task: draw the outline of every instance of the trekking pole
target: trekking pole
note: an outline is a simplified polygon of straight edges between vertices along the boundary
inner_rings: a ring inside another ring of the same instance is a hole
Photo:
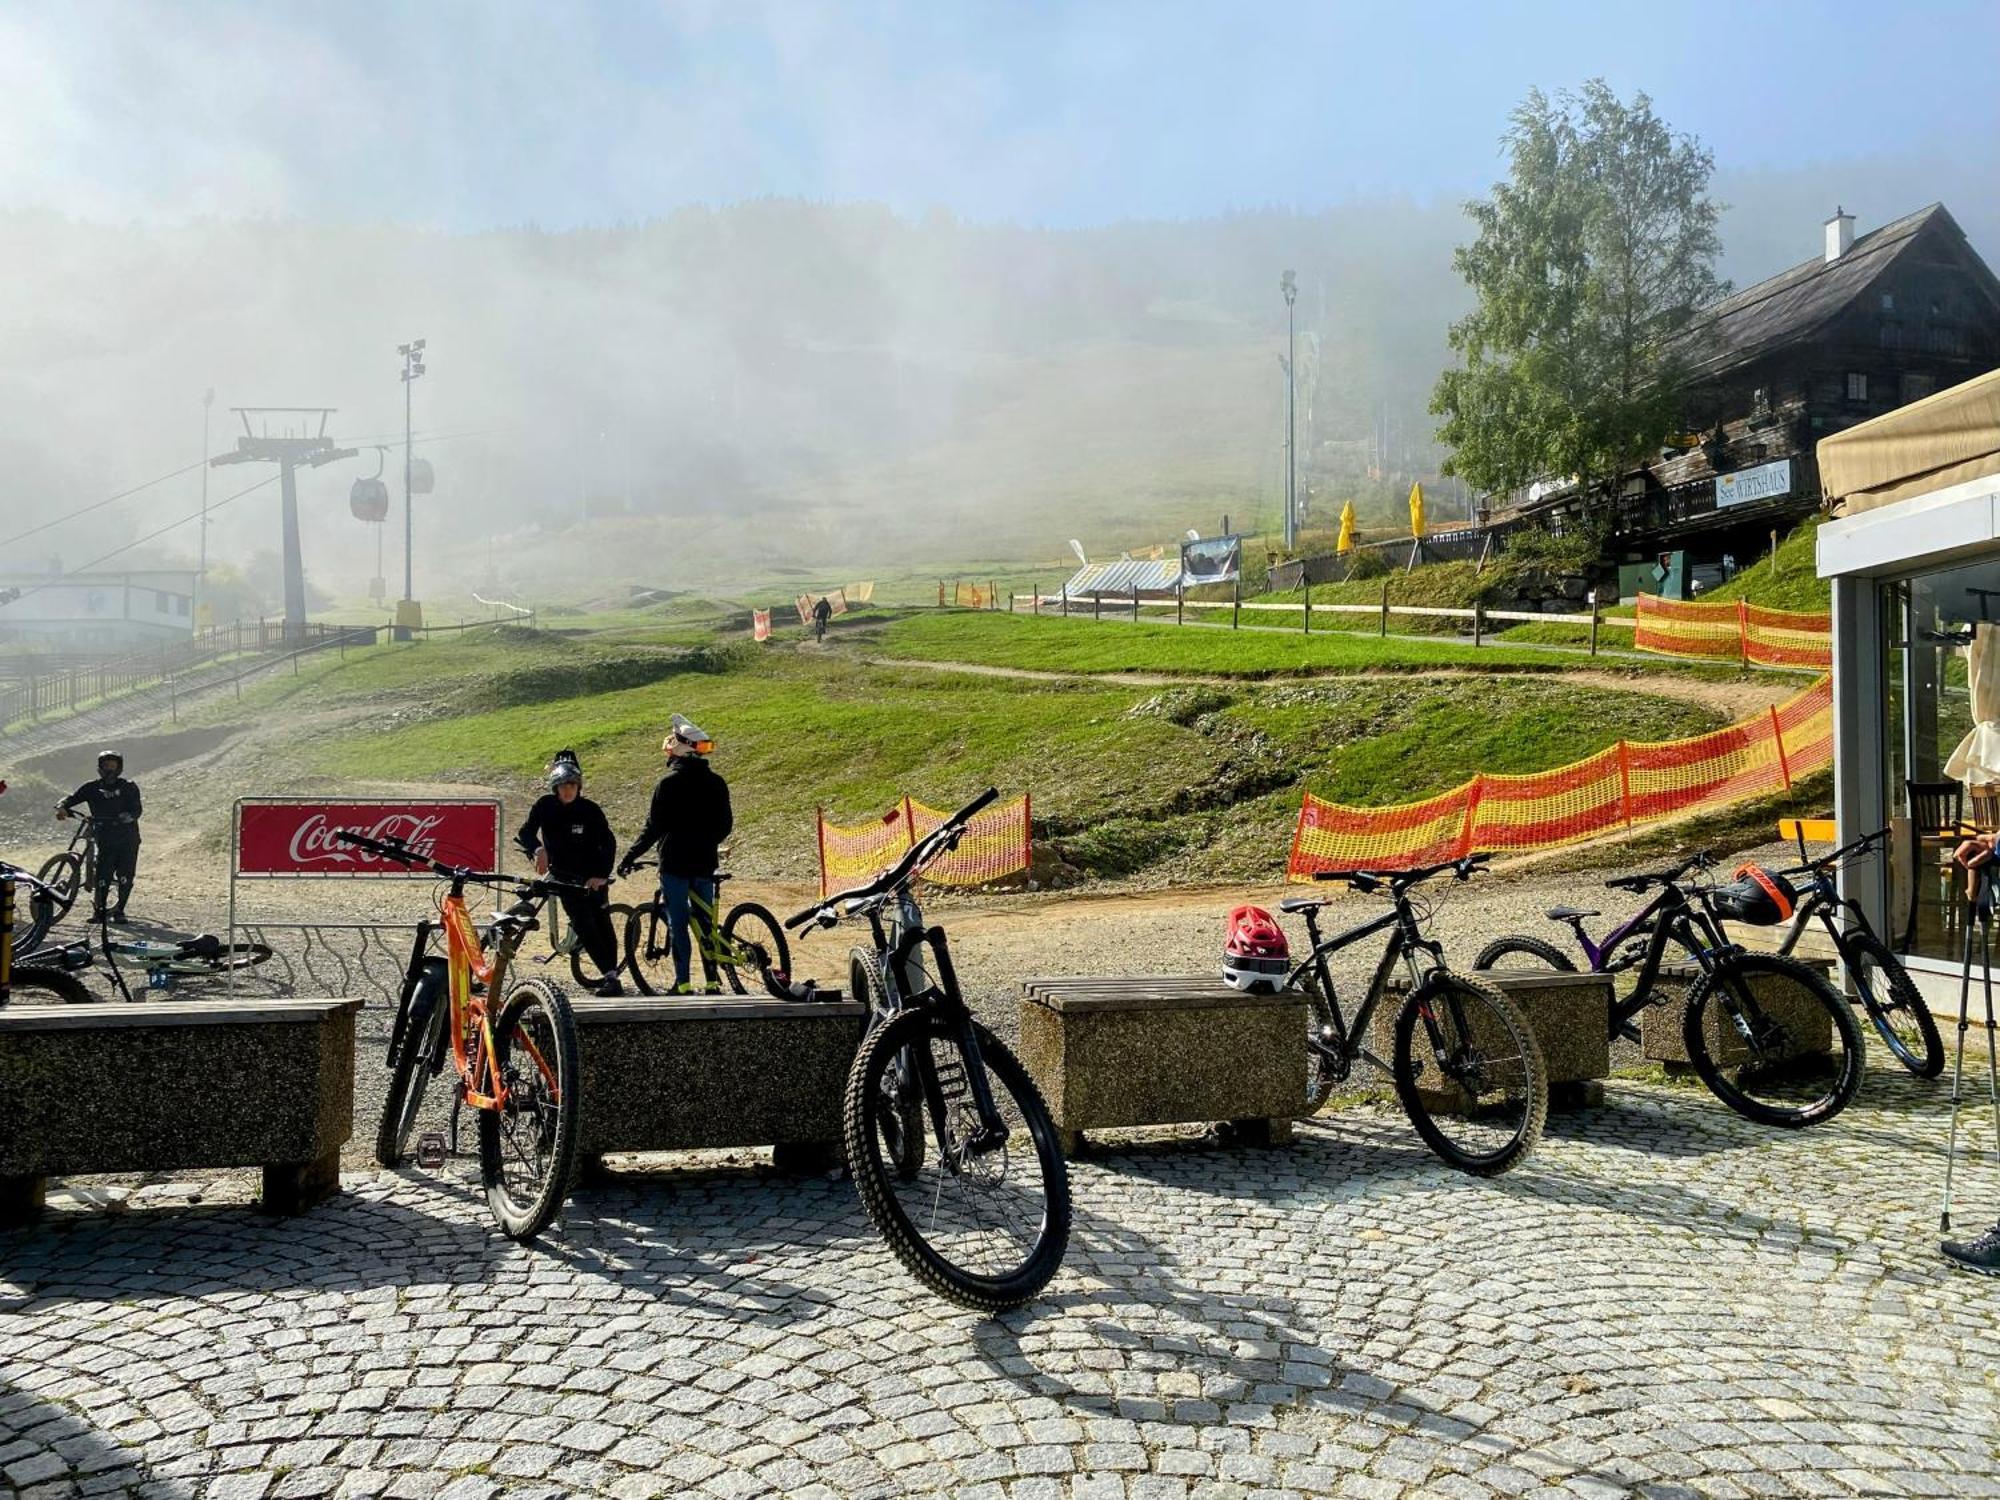
[[[1974,894],[1966,906],[1961,991],[1951,1098],[1946,1171],[1940,1221],[1940,1231],[1949,1231],[1962,1082],[1963,1056],[1970,1015],[1970,992],[1974,923],[1978,923],[1987,933],[1983,955],[1989,962],[1989,969],[1983,987],[1989,1019],[1989,1056],[1994,1055],[1991,1028],[1992,997],[1990,969],[1990,879],[1983,866],[1978,873]],[[2000,1102],[1996,1102],[1996,1132],[2000,1132]]]

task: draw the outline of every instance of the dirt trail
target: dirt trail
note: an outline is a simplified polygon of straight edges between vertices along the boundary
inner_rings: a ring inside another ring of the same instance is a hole
[[[1795,697],[1804,684],[1796,680],[1758,677],[1735,681],[1702,679],[1662,673],[1629,676],[1610,671],[1576,667],[1558,672],[1562,679],[1611,691],[1663,697],[1707,707],[1734,719]],[[1306,671],[1251,678],[1211,674],[1176,674],[1144,672],[1066,672],[950,661],[862,656],[864,664],[886,668],[913,668],[1030,681],[1079,682],[1146,687],[1197,685],[1249,689],[1268,684],[1347,680],[1382,675],[1371,671]],[[1395,672],[1399,680],[1456,681],[1478,672],[1476,665],[1463,669],[1429,669]]]

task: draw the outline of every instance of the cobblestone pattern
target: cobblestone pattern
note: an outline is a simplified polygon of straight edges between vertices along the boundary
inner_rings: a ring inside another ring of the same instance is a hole
[[[1874,1068],[1860,1105],[1816,1132],[1760,1131],[1695,1089],[1613,1083],[1609,1108],[1558,1118],[1531,1161],[1495,1183],[1455,1175],[1425,1153],[1399,1115],[1357,1109],[1306,1127],[1293,1149],[1239,1152],[1185,1139],[1112,1149],[1076,1165],[1077,1226],[1067,1267],[1040,1306],[991,1322],[954,1311],[917,1288],[866,1228],[845,1181],[707,1170],[583,1192],[543,1244],[521,1249],[494,1235],[463,1163],[438,1176],[375,1174],[297,1222],[214,1204],[70,1214],[0,1239],[0,1488],[28,1497],[133,1493],[254,1500],[310,1496],[869,1495],[939,1492],[984,1497],[1517,1496],[2000,1495],[2000,1286],[1944,1272],[1932,1248],[1945,1121],[1942,1090]],[[1990,1153],[1971,1172],[1978,1189],[2000,1188]]]

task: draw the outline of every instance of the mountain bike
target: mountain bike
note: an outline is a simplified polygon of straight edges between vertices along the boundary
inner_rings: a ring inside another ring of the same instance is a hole
[[[736,996],[752,992],[750,980],[760,989],[769,989],[770,977],[788,975],[790,967],[789,943],[778,921],[768,909],[754,902],[737,903],[718,923],[717,910],[722,887],[732,876],[720,871],[709,878],[716,884],[716,904],[690,890],[690,936],[694,954],[699,960],[707,993],[718,994],[724,981]],[[649,901],[628,908],[623,937],[624,965],[640,994],[669,995],[674,986],[670,923],[663,897],[656,887]],[[633,869],[650,868],[655,860],[636,862]]]
[[[67,915],[81,891],[95,888],[97,848],[93,819],[90,815],[71,811],[77,825],[66,849],[50,856],[40,867],[37,878],[44,883],[55,906],[55,918],[59,920]]]
[[[1875,932],[1858,903],[1841,897],[1834,872],[1843,861],[1886,846],[1891,830],[1882,829],[1814,860],[1806,853],[1803,829],[1796,829],[1802,866],[1779,873],[1804,878],[1807,885],[1777,953],[1788,957],[1795,949],[1810,919],[1816,915],[1837,949],[1849,981],[1886,1047],[1914,1076],[1930,1079],[1942,1075],[1946,1051],[1939,1030],[1903,963]],[[1848,917],[1845,926],[1835,915],[1844,911]]]
[[[1545,1122],[1548,1102],[1546,1063],[1528,1022],[1511,1000],[1491,986],[1446,968],[1441,945],[1423,931],[1434,908],[1419,912],[1411,892],[1421,884],[1447,872],[1461,882],[1480,872],[1489,856],[1478,855],[1400,872],[1336,871],[1314,873],[1315,881],[1344,883],[1363,894],[1386,894],[1393,909],[1328,938],[1318,931],[1319,912],[1332,898],[1296,897],[1280,901],[1281,912],[1304,916],[1312,951],[1286,978],[1283,988],[1303,992],[1308,1002],[1306,1114],[1314,1113],[1363,1058],[1390,1075],[1403,1108],[1424,1143],[1450,1165],[1477,1176],[1497,1176],[1517,1164],[1535,1146]],[[1327,960],[1335,952],[1384,931],[1390,936],[1351,1025],[1342,1011]],[[1363,1048],[1372,1019],[1398,966],[1406,973],[1410,988],[1395,1016],[1391,1059],[1386,1063]]]
[[[1668,869],[1607,880],[1605,887],[1640,894],[1660,886],[1660,895],[1595,945],[1581,924],[1598,912],[1561,906],[1548,910],[1549,919],[1570,924],[1595,973],[1637,969],[1635,988],[1610,1008],[1610,1040],[1639,1040],[1636,1016],[1670,997],[1658,987],[1660,967],[1670,949],[1701,970],[1686,997],[1682,1036],[1688,1060],[1711,1092],[1741,1115],[1756,1122],[1795,1128],[1830,1120],[1850,1103],[1859,1090],[1865,1063],[1862,1033],[1849,1005],[1812,968],[1782,955],[1750,953],[1726,939],[1710,888],[1686,882],[1689,875],[1712,869],[1716,858],[1705,850]],[[1573,973],[1576,966],[1561,950],[1533,936],[1516,934],[1491,942],[1475,960],[1475,970],[1491,970],[1509,959],[1527,959],[1535,966]]]
[[[93,998],[84,985],[61,967],[39,963],[16,963],[16,954],[33,950],[54,919],[55,894],[45,882],[12,865],[0,863],[0,1005],[6,1005],[14,993],[49,996],[66,1003],[87,1003]],[[16,888],[26,886],[30,892],[28,921],[17,931],[16,924],[19,907]]]
[[[183,977],[204,978],[252,968],[269,960],[274,950],[260,942],[240,942],[229,944],[212,934],[201,934],[185,939],[155,940],[111,937],[105,931],[100,945],[109,963],[125,962],[145,970],[151,988],[167,988],[165,981]]]
[[[337,829],[335,839],[407,866],[426,868],[449,884],[438,904],[438,920],[419,922],[388,1047],[390,1082],[377,1137],[377,1159],[388,1167],[403,1161],[426,1087],[450,1057],[458,1075],[458,1102],[478,1111],[479,1166],[489,1206],[504,1233],[517,1240],[529,1240],[556,1218],[575,1175],[578,1140],[580,1061],[574,1013],[564,992],[540,977],[515,977],[510,971],[523,938],[538,925],[537,911],[557,890],[580,887],[443,864],[401,842]],[[517,899],[494,916],[482,940],[464,901],[468,884],[509,892]],[[443,959],[429,952],[430,939],[441,928],[447,947]]]
[[[991,788],[914,845],[894,867],[863,886],[840,892],[788,919],[786,928],[833,927],[846,918],[866,917],[872,941],[853,953],[854,994],[870,1007],[866,1033],[850,1071],[842,1116],[846,1157],[865,1211],[903,1265],[940,1295],[967,1307],[993,1313],[1024,1304],[1046,1285],[1063,1261],[1071,1223],[1070,1185],[1055,1126],[1031,1076],[1006,1046],[973,1016],[961,992],[943,929],[927,925],[911,887],[924,868],[958,845],[969,820],[999,795]]]

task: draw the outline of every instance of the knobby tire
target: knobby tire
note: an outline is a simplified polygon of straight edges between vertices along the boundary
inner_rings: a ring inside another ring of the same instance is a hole
[[[395,1057],[376,1139],[376,1158],[382,1166],[394,1169],[402,1164],[428,1082],[442,1065],[446,1042],[445,1029],[449,1013],[447,965],[442,959],[426,959],[391,1042]]]
[[[482,1178],[490,1206],[503,1231],[518,1242],[531,1239],[555,1219],[567,1197],[576,1172],[580,1107],[580,1056],[573,1011],[565,994],[541,977],[518,979],[493,1024],[495,1052],[491,1062],[493,1075],[506,1079],[513,1094],[505,1123],[497,1109],[479,1110],[478,1133]],[[506,1181],[505,1136],[517,1145],[531,1131],[542,1149],[534,1190],[517,1196]],[[540,1068],[525,1047],[516,1049],[516,1029],[531,1012],[547,1017],[547,1034],[539,1040],[552,1080],[544,1079]],[[550,1086],[555,1094],[544,1109],[536,1104]],[[528,1107],[538,1108],[533,1122],[524,1119]]]
[[[1846,962],[1852,979],[1875,1028],[1893,1055],[1915,1076],[1927,1079],[1939,1078],[1945,1066],[1945,1046],[1936,1023],[1904,965],[1880,939],[1869,933],[1851,933],[1846,940]],[[1899,1020],[1916,1029],[1921,1050],[1914,1049],[1896,1027]],[[1857,973],[1857,957],[1874,970],[1874,983]]]
[[[1538,966],[1558,972],[1573,973],[1576,969],[1574,962],[1558,948],[1543,939],[1523,934],[1506,936],[1493,941],[1480,951],[1473,964],[1474,971],[1483,971],[1501,967],[1533,969]],[[1532,963],[1504,963],[1509,959],[1533,959]]]
[[[1547,1072],[1538,1042],[1524,1016],[1508,997],[1488,984],[1458,974],[1443,974],[1407,997],[1396,1018],[1391,1069],[1396,1091],[1411,1122],[1426,1145],[1451,1166],[1475,1176],[1495,1177],[1514,1167],[1537,1143],[1544,1127],[1548,1105]],[[1419,1068],[1414,1048],[1421,1045],[1425,1053],[1422,1068],[1427,1075],[1438,1066],[1429,1055],[1431,1042],[1420,1012],[1421,1003],[1429,999],[1436,1013],[1447,1014],[1445,1000],[1456,993],[1465,1011],[1485,1013],[1518,1060],[1524,1096],[1522,1117],[1509,1139],[1490,1151],[1470,1151],[1459,1146],[1437,1123],[1419,1085]]]
[[[884,1108],[878,1119],[892,1163],[901,1181],[913,1181],[925,1160],[924,1106],[914,1074],[911,1052],[906,1048],[895,1070],[901,1073],[900,1082],[884,1073]],[[895,1013],[890,1009],[880,956],[873,950],[856,947],[850,951],[849,985],[850,998],[867,1006],[867,1026],[871,1029],[887,1024]]]
[[[64,970],[34,965],[17,965],[12,968],[9,980],[11,994],[17,998],[24,992],[44,992],[65,1003],[73,1004],[90,1003],[94,998],[87,988],[72,974]]]
[[[1786,1128],[1800,1128],[1829,1120],[1840,1113],[1858,1093],[1865,1062],[1863,1035],[1851,1007],[1813,969],[1795,960],[1767,954],[1740,954],[1723,962],[1714,975],[1702,974],[1689,993],[1683,1023],[1683,1042],[1690,1062],[1699,1077],[1718,1098],[1749,1120]],[[1750,980],[1759,973],[1783,976],[1828,1014],[1841,1047],[1840,1074],[1829,1094],[1801,1108],[1777,1108],[1747,1095],[1709,1051],[1704,1019],[1711,1004],[1718,1005],[1721,1034],[1726,1038],[1738,1037],[1722,999],[1723,988],[1734,978],[1754,1000]]]

